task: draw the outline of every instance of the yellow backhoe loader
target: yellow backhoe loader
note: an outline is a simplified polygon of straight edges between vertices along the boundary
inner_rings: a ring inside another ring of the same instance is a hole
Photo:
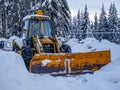
[[[77,53],[72,53],[69,45],[67,45],[63,43],[60,45],[58,40],[56,36],[52,34],[53,30],[51,28],[51,24],[50,17],[43,15],[43,13],[40,9],[39,11],[38,9],[37,14],[24,17],[23,22],[24,22],[23,27],[26,36],[24,40],[23,41],[24,44],[21,49],[18,44],[14,41],[13,42],[13,50],[21,54],[25,62],[25,64],[27,68],[31,73],[44,74],[49,73],[47,74],[55,75],[59,75],[74,74],[90,72],[93,72],[100,69],[103,66],[107,64],[111,61],[110,55],[110,51],[100,51],[81,53],[83,52]]]

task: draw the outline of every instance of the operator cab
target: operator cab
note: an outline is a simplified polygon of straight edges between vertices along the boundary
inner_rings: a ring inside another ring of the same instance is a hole
[[[50,19],[51,18],[42,14],[44,13],[40,10],[37,10],[36,13],[38,13],[34,15],[30,15],[23,18],[23,28],[25,32],[26,36],[26,38],[30,38],[34,36],[38,36],[36,35],[41,36],[48,36],[48,37],[52,36],[51,33]]]
[[[51,35],[51,30],[50,21],[48,20],[44,20],[46,19],[42,20],[38,18],[40,17],[36,18],[36,16],[33,17],[32,15],[32,18],[24,21],[24,25],[23,28],[26,32],[26,37],[29,38],[33,37],[34,36],[38,36],[36,35],[41,36],[46,36],[50,37]]]

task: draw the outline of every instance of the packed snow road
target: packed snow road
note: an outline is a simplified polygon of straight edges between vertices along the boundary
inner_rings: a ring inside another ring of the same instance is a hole
[[[70,40],[68,43],[72,48],[72,51],[75,52],[81,52],[105,50],[110,50],[111,52],[111,56],[112,62],[94,73],[95,74],[90,74],[80,75],[72,77],[60,77],[62,76],[57,77],[53,77],[49,75],[41,75],[29,73],[26,69],[22,57],[14,52],[10,51],[4,51],[0,50],[0,90],[120,90],[120,57],[119,53],[120,49],[120,46],[117,45],[113,43],[111,43],[105,40],[99,42],[93,38],[88,38],[84,40],[78,43],[79,42],[75,39]]]

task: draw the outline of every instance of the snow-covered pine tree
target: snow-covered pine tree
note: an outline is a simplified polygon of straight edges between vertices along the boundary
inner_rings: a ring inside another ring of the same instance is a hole
[[[77,31],[78,22],[77,24],[77,18],[78,17],[74,16],[72,22],[71,35],[72,38],[77,38],[77,34],[78,36]]]
[[[83,36],[85,34],[84,31],[84,14],[81,10],[81,15],[80,16],[81,18],[79,27],[80,29],[80,33],[81,35],[79,39],[80,40],[84,39]]]
[[[80,13],[80,10],[78,10],[77,17],[76,15],[73,19],[73,25],[72,23],[73,27],[72,25],[73,29],[72,27],[73,34],[76,36],[73,36],[80,40],[82,40],[84,38],[82,37],[84,33],[83,31],[84,27],[84,16],[83,18],[84,15],[82,11]]]
[[[12,26],[11,24],[12,28],[12,32],[11,30],[12,34],[13,35],[14,35],[18,36],[18,32],[19,20],[19,11],[20,13],[19,9],[20,11],[19,5],[19,0],[18,1],[16,0],[13,2],[13,4],[11,9],[12,21]]]
[[[1,26],[0,24],[1,28],[1,35],[2,37],[6,37],[7,23],[6,19],[7,15],[7,6],[8,6],[7,2],[6,2],[3,0],[1,0],[0,3],[0,9],[1,13],[0,11],[1,15]]]
[[[90,31],[86,31],[89,29],[90,20],[89,22],[89,14],[87,10],[87,5],[85,5],[83,16],[82,15],[81,21],[82,27],[81,25],[81,30],[83,30],[82,37],[82,39],[85,39],[87,37],[87,33]]]
[[[52,26],[54,26],[53,29],[59,33],[59,36],[64,36],[65,38],[66,34],[67,36],[69,32],[69,28],[71,17],[70,16],[70,12],[67,1],[65,0],[40,0],[42,1],[37,2],[41,4],[38,9],[42,9],[44,11],[45,15],[47,15],[51,17],[51,21],[52,20],[54,25]]]
[[[71,19],[71,15],[70,10],[68,5],[67,0],[61,0],[62,1],[61,6],[62,4],[61,8],[62,6],[62,12],[61,13],[63,20],[62,22],[61,20],[61,25],[63,22],[63,30],[65,34],[65,36],[69,34],[69,27]],[[59,0],[59,1],[60,1],[60,0]]]
[[[91,25],[89,21],[87,24],[86,35],[87,33],[87,38],[92,38],[93,36],[93,32],[92,23]]]
[[[71,30],[72,37],[74,34],[74,38],[77,38],[78,40],[82,40],[82,36],[83,32],[82,28],[83,26],[82,21],[83,13],[81,12],[80,14],[80,10],[78,10],[77,15],[78,16],[74,16],[72,22],[72,32]]]
[[[118,22],[117,11],[115,5],[116,4],[111,4],[109,10],[108,20],[109,30],[109,36],[108,40],[112,42],[116,42],[117,38],[118,26]]]
[[[77,22],[76,29],[76,39],[77,37],[80,41],[82,39],[81,30],[81,26],[80,28],[81,22],[81,14],[79,9],[77,15],[76,20],[76,24]]]
[[[3,2],[0,6],[3,5],[1,6],[5,6],[5,9],[5,10],[2,10],[1,14],[2,13],[4,12],[2,11],[5,11],[6,16],[5,14],[4,16],[6,20],[4,20],[8,23],[2,25],[6,25],[5,28],[5,30],[3,28],[1,29],[5,31],[6,31],[6,37],[14,35],[19,36],[20,36],[21,32],[22,31],[20,27],[22,18],[29,13],[30,9],[30,1],[32,0],[2,0]],[[3,9],[4,9],[3,7],[1,8],[0,9]],[[8,30],[10,31],[8,33],[7,29]]]
[[[99,25],[97,34],[97,38],[100,42],[102,39],[108,39],[108,32],[107,34],[108,30],[108,24],[105,10],[104,9],[104,5],[102,3],[102,7],[100,16],[99,21]]]
[[[94,19],[93,30],[93,34],[95,38],[97,38],[98,26],[98,22],[97,13],[95,13]]]
[[[120,44],[120,19],[119,17],[117,25],[118,27],[116,35],[117,39],[116,37],[116,43],[119,44]]]

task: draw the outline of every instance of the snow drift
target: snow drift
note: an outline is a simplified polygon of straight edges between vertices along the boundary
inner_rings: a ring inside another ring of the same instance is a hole
[[[75,52],[81,52],[105,50],[111,49],[112,62],[94,73],[95,74],[89,74],[73,76],[63,77],[53,77],[49,75],[41,75],[29,73],[26,69],[24,62],[21,56],[15,53],[10,51],[9,52],[1,51],[0,49],[0,90],[120,90],[120,57],[119,53],[120,49],[120,46],[117,45],[113,43],[107,42],[109,41],[104,40],[100,42],[93,38],[88,38],[80,42],[74,39],[71,39],[68,43],[71,47],[72,45],[72,51]]]

